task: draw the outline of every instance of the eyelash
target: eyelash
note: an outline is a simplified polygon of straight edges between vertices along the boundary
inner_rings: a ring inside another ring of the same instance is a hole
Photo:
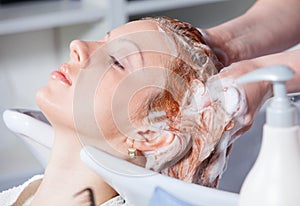
[[[112,60],[114,65],[115,65],[120,68],[120,69],[125,70],[124,66],[113,56],[110,55],[110,57]]]

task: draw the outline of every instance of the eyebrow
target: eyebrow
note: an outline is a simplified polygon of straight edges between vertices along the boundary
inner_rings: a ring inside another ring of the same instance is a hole
[[[140,55],[142,62],[143,67],[144,65],[144,55],[143,57],[141,49],[137,43],[131,40],[127,39],[121,39],[130,43],[136,47],[138,51],[138,54]]]
[[[144,65],[144,55],[143,57],[141,49],[137,43],[131,40],[127,39],[121,38],[122,42],[123,40],[128,42],[135,46],[137,48],[138,52],[138,54],[140,55],[142,62],[143,67]],[[106,34],[108,39],[109,37],[110,39],[111,33],[111,31],[108,31]]]

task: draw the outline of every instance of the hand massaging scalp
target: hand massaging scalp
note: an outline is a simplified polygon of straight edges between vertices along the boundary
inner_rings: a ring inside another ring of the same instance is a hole
[[[220,79],[216,77],[207,79],[206,85],[202,84],[192,85],[193,89],[186,91],[180,106],[181,120],[181,124],[178,132],[164,131],[165,135],[174,135],[174,141],[169,145],[153,151],[143,152],[147,160],[146,167],[155,171],[159,171],[163,170],[162,173],[166,173],[163,169],[179,161],[193,145],[192,135],[190,135],[190,131],[196,126],[200,124],[199,128],[200,128],[206,124],[212,124],[209,126],[222,125],[217,129],[223,135],[213,133],[209,136],[205,136],[206,132],[201,138],[201,147],[198,159],[200,163],[211,154],[213,150],[220,154],[218,160],[213,163],[207,177],[209,181],[213,181],[217,176],[222,174],[224,166],[226,163],[226,149],[233,142],[232,135],[243,126],[243,117],[247,110],[247,107],[244,93],[242,89],[236,85],[232,79]],[[156,122],[157,128],[153,130],[162,135],[161,129],[167,128],[166,117],[164,112],[153,112],[148,116],[155,117],[159,116],[162,122]],[[192,171],[185,175],[185,181],[192,182],[196,171]],[[202,117],[207,112],[215,112],[215,115],[214,119],[208,120]],[[231,123],[230,128],[225,127]],[[178,156],[179,152],[183,153]],[[209,131],[213,131],[214,127]],[[203,132],[200,129],[199,133]]]
[[[146,168],[154,170],[170,176],[175,173],[179,175],[175,177],[190,182],[197,182],[199,178],[196,174],[202,161],[209,157],[214,150],[218,154],[217,160],[211,163],[203,178],[208,182],[207,185],[214,185],[214,181],[222,174],[226,161],[227,147],[233,143],[232,135],[243,126],[243,117],[247,110],[245,96],[242,89],[236,85],[232,79],[221,79],[217,76],[213,76],[217,71],[218,62],[210,49],[201,38],[201,34],[195,37],[186,36],[185,31],[181,31],[179,27],[190,28],[194,32],[192,27],[186,24],[171,20],[167,20],[158,18],[154,20],[158,22],[158,30],[170,43],[169,47],[174,47],[172,56],[180,59],[186,64],[194,70],[196,75],[195,79],[189,80],[185,79],[183,83],[186,87],[181,95],[171,93],[172,97],[179,104],[179,113],[172,126],[170,126],[166,111],[150,111],[144,122],[150,123],[150,129],[152,132],[147,134],[148,129],[137,132],[144,135],[147,140],[152,139],[161,135],[174,138],[170,145],[159,148],[153,151],[148,151],[143,153],[146,158]],[[185,155],[193,149],[193,156],[182,160]],[[183,161],[171,170],[167,169],[179,162],[179,160]],[[182,53],[179,57],[178,49],[184,48]],[[183,79],[182,75],[191,75],[190,74],[181,74],[179,79]],[[197,160],[197,162],[191,162],[191,160]],[[177,42],[176,46],[173,42]],[[192,40],[189,38],[196,38]]]

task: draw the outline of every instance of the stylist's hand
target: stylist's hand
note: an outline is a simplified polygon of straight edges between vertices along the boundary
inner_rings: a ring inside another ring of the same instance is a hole
[[[231,34],[228,31],[224,30],[219,31],[219,30],[215,31],[215,28],[206,30],[198,28],[198,29],[202,35],[202,37],[206,44],[213,52],[217,57],[218,61],[222,63],[222,67],[225,66],[225,67],[236,61],[240,59],[240,58],[236,56],[240,53],[233,43],[230,43]],[[237,40],[231,38],[232,42],[236,41]],[[242,51],[242,48],[238,48],[241,49]]]
[[[289,66],[295,73],[294,77],[289,81],[287,83],[287,92],[290,93],[300,92],[300,63],[299,59],[300,55],[300,50],[296,50],[292,51],[284,52],[281,53],[269,55],[249,60],[240,61],[232,64],[228,67],[224,68],[218,75],[222,78],[228,77],[231,78],[236,79],[247,73],[263,67],[275,65],[279,64]],[[265,101],[272,96],[272,87],[271,83],[267,82],[255,82],[241,85],[245,92],[247,104],[248,105],[247,116],[246,114],[244,125],[250,127],[254,119],[257,112]]]
[[[242,123],[245,126],[235,135],[239,135],[247,131],[251,126],[257,113],[266,100],[272,96],[272,87],[271,83],[267,82],[255,82],[253,83],[249,83],[240,85],[243,89],[245,93],[245,96],[247,104],[247,109],[246,114]],[[227,78],[236,79],[242,76],[247,73],[260,68],[259,64],[252,60],[240,61],[242,62],[235,63],[228,67],[224,69],[218,74],[220,78]]]
[[[283,51],[300,42],[300,20],[299,16],[300,4],[300,0],[260,0],[255,2],[253,6],[246,12],[240,16],[227,22],[205,30],[205,38],[208,44],[213,50],[225,67],[235,62],[238,62],[242,60],[250,59]]]
[[[201,32],[206,42],[210,48],[211,48],[218,59],[224,66],[227,66],[234,62],[235,57],[238,53],[238,51],[233,51],[235,50],[233,45],[229,46],[230,44],[228,41],[229,37],[230,39],[230,34],[225,31],[220,32],[220,33],[208,30],[201,30]]]

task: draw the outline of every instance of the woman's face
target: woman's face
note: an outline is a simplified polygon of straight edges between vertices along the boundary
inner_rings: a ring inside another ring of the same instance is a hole
[[[46,86],[39,90],[36,97],[37,103],[54,128],[62,128],[74,130],[86,141],[99,141],[99,133],[112,144],[118,148],[120,144],[124,143],[126,134],[132,132],[135,123],[131,122],[132,116],[137,116],[142,112],[141,109],[151,94],[159,87],[164,85],[164,76],[162,56],[169,55],[170,45],[164,34],[158,31],[156,23],[148,20],[142,20],[129,23],[110,32],[101,40],[96,42],[90,42],[75,40],[70,45],[70,58],[69,62],[62,64],[57,71],[53,72]]]

